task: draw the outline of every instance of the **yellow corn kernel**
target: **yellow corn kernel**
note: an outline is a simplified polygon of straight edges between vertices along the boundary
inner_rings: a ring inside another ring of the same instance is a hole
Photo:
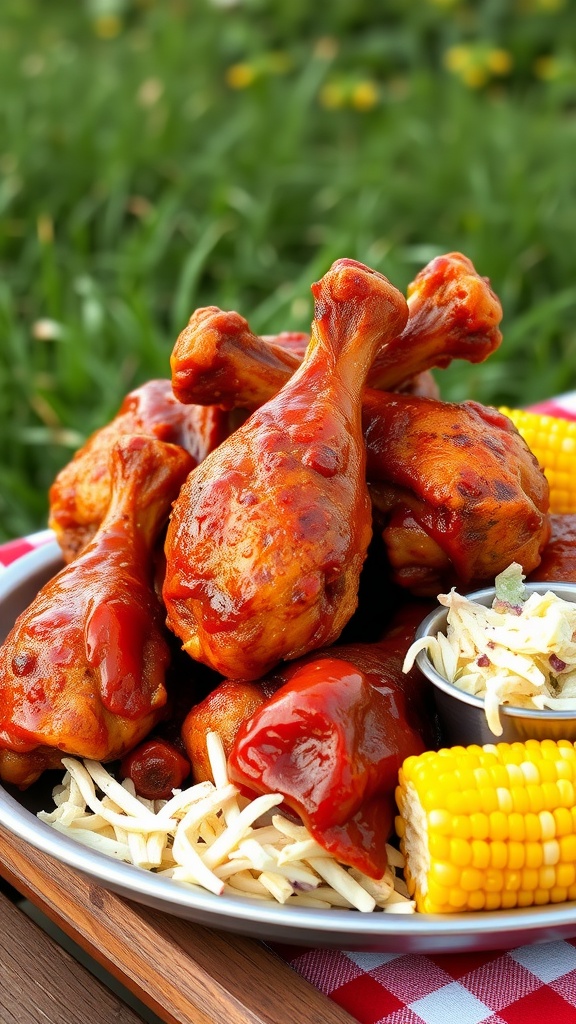
[[[563,808],[570,808],[574,806],[575,802],[575,793],[573,784],[568,778],[559,778],[557,784],[560,803]],[[563,762],[563,768],[569,767]]]
[[[521,891],[528,891],[535,890],[538,884],[538,870],[530,868],[526,868],[522,870],[521,885]]]
[[[450,854],[450,840],[446,837],[433,832],[429,837],[429,849],[432,856],[440,861],[449,859]],[[398,835],[398,829],[396,829]]]
[[[472,859],[472,853],[470,843],[458,836],[450,841],[450,851],[449,856],[451,862],[459,867],[464,867],[471,863]]]
[[[559,886],[555,886],[551,891],[551,902],[565,902],[567,899],[567,889]]]
[[[555,820],[553,815],[550,810],[545,810],[540,812],[539,817],[542,839],[545,841],[551,839],[555,836]]]
[[[516,870],[524,867],[526,862],[526,852],[525,845],[521,842],[511,840],[508,844],[508,868]]]
[[[564,836],[570,834],[572,827],[572,817],[566,806],[559,806],[554,810],[553,814],[555,822],[556,832],[556,836]]]
[[[507,866],[508,854],[508,847],[507,843],[495,837],[490,844],[490,867],[497,869],[502,869]]]
[[[567,888],[575,884],[576,879],[576,865],[572,864],[559,864],[557,870],[556,877],[557,885]]]
[[[550,489],[550,511],[554,513],[576,513],[576,481],[574,473],[574,461],[576,454],[576,422],[562,418],[503,407],[499,410],[509,417],[537,459],[549,483]]]
[[[504,872],[503,896],[508,890],[516,893],[521,890],[522,876],[522,871],[511,871],[509,870]]]
[[[490,849],[489,845],[486,841],[473,839],[470,844],[472,856],[471,866],[475,868],[484,869],[488,867],[490,863]]]
[[[470,824],[472,836],[473,839],[482,840],[487,839],[489,835],[489,819],[487,815],[482,812],[473,812],[470,816]]]
[[[494,840],[507,840],[509,836],[509,829],[507,816],[501,811],[494,811],[489,816],[490,837]]]
[[[530,801],[529,796],[525,788],[521,785],[514,785],[512,792],[512,800],[514,811],[524,817],[530,809]]]
[[[530,811],[525,814],[525,828],[526,840],[529,842],[535,842],[541,840],[541,827],[540,820],[537,814]]]
[[[469,909],[475,911],[479,911],[484,909],[485,905],[485,897],[483,893],[479,891],[469,893]]]
[[[500,909],[501,905],[501,894],[494,892],[487,892],[485,898],[485,910],[495,910]]]
[[[525,866],[530,869],[535,868],[539,868],[543,862],[543,854],[541,844],[535,841],[528,841],[524,844],[525,858]]]
[[[567,836],[562,836],[559,840],[560,854],[560,858],[563,863],[567,863],[576,862],[576,836],[574,833]]]
[[[510,909],[516,907],[518,900],[518,896],[517,892],[513,891],[507,891],[502,894],[501,909]]]
[[[524,815],[515,811],[509,815],[508,822],[510,840],[520,843],[523,843],[526,838],[525,822]],[[566,829],[566,832],[571,831],[571,819],[570,821],[570,828]]]
[[[565,741],[528,741],[521,743],[449,748],[406,759],[401,769],[396,795],[399,812],[398,829],[408,888],[420,911],[437,913],[536,905],[576,898],[576,808],[566,802],[576,785],[576,745]],[[433,792],[437,805],[430,805],[428,798]]]

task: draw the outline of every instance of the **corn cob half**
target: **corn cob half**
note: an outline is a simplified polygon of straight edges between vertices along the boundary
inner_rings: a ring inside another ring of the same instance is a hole
[[[550,513],[576,513],[576,422],[562,418],[503,407],[499,411],[505,414],[514,424],[537,459],[550,485]]]
[[[419,911],[430,913],[448,913],[541,905],[576,899],[576,745],[566,740],[529,740],[519,743],[447,748],[407,758],[400,771],[396,797],[399,813],[395,823],[406,865],[405,872],[408,889]]]

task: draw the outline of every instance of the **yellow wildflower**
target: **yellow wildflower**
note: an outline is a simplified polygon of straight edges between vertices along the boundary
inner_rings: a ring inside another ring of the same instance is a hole
[[[93,29],[96,35],[102,39],[111,39],[116,37],[120,34],[122,27],[122,21],[117,15],[111,14],[105,14],[94,19],[93,24]]]
[[[461,75],[462,79],[467,86],[471,88],[480,88],[486,83],[488,76],[485,68],[476,63],[470,65],[462,70]]]
[[[505,75],[509,73],[512,67],[513,61],[512,56],[507,50],[500,48],[495,48],[488,51],[486,58],[487,67],[491,73],[498,75]]]
[[[378,104],[378,91],[376,85],[372,81],[366,80],[358,83],[352,90],[351,99],[352,106],[359,110],[369,110]]]
[[[241,90],[250,86],[254,81],[256,77],[256,72],[253,66],[245,62],[241,62],[228,67],[226,74],[226,81],[229,86],[234,89]]]
[[[470,63],[471,59],[471,51],[470,47],[463,45],[454,45],[447,50],[443,56],[443,62],[447,70],[458,73],[462,72]]]

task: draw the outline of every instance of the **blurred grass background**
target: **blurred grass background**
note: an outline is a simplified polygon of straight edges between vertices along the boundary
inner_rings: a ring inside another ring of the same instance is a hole
[[[461,364],[437,375],[444,398],[472,398],[491,403],[524,404],[576,386],[575,194],[576,76],[571,4],[566,0],[335,0],[326,5],[268,0],[89,0],[57,3],[44,0],[2,0],[0,15],[0,540],[45,526],[47,489],[56,472],[88,434],[114,414],[124,394],[146,378],[169,375],[168,354],[193,308],[210,303],[239,310],[258,332],[308,328],[311,315],[310,285],[339,256],[354,257],[379,269],[403,290],[421,266],[438,253],[460,249],[489,277],[504,306],[504,343],[497,354],[479,368]]]

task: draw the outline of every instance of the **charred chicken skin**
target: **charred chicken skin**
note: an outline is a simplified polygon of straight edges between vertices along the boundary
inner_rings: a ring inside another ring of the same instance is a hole
[[[94,535],[106,512],[110,498],[111,482],[109,456],[112,447],[120,437],[130,434],[141,434],[184,447],[197,464],[228,434],[226,414],[221,409],[192,405],[184,406],[175,399],[169,380],[157,379],[148,382],[126,396],[117,415],[110,423],[93,433],[85,444],[59,473],[51,487],[49,495],[49,525],[54,531],[66,562],[72,561]]]
[[[399,332],[407,317],[406,302],[400,293],[381,275],[352,260],[338,260],[320,282],[312,286],[315,302],[312,338],[303,362],[277,395],[258,410],[189,476],[174,506],[166,540],[166,575],[163,593],[169,624],[191,656],[231,678],[257,679],[282,659],[291,659],[336,639],[356,607],[359,575],[371,535],[371,511],[365,479],[365,452],[361,427],[361,394],[368,370],[381,343]]]
[[[120,756],[144,738],[162,714],[166,702],[165,675],[170,659],[163,610],[152,587],[151,549],[165,523],[172,502],[194,462],[183,448],[142,436],[126,436],[118,441],[111,452],[111,499],[103,523],[83,553],[44,586],[27,610],[20,616],[0,649],[0,777],[24,788],[36,779],[44,769],[59,766],[63,753],[105,761]]]

